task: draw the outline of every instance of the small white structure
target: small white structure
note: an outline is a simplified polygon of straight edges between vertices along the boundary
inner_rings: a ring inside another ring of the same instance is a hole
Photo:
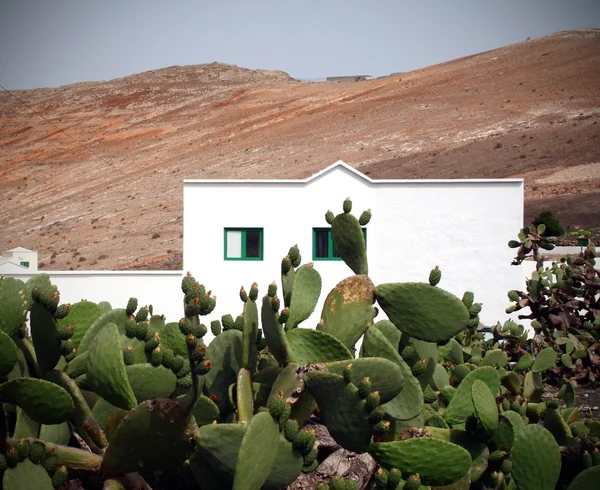
[[[0,258],[0,274],[6,275],[24,273],[36,273],[38,270],[38,256],[37,252],[20,247],[18,247],[3,252]]]
[[[273,280],[280,286],[280,263],[291,245],[298,243],[303,263],[313,262],[323,279],[321,298],[314,315],[301,326],[314,327],[319,319],[323,301],[330,289],[353,273],[342,261],[335,259],[324,215],[329,208],[336,214],[341,213],[343,200],[349,196],[353,202],[353,212],[356,216],[369,207],[373,216],[366,228],[369,275],[376,285],[387,282],[427,281],[430,270],[437,264],[443,272],[440,286],[460,297],[467,290],[474,291],[476,301],[483,303],[482,322],[488,325],[507,318],[504,309],[508,306],[507,291],[524,285],[521,268],[510,265],[514,253],[506,245],[523,225],[523,179],[438,180],[373,180],[343,162],[339,161],[305,180],[184,180],[184,267],[217,296],[217,306],[210,318],[219,318],[223,313],[239,314],[243,308],[237,292],[242,285],[248,290],[253,281],[257,281],[262,295]]]

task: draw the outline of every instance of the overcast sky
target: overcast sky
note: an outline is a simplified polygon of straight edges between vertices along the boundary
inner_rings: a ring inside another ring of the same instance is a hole
[[[281,69],[297,79],[316,79],[328,76],[366,74],[378,76],[397,71],[407,71],[562,30],[600,26],[600,0],[231,0],[0,0],[0,83],[9,89],[57,86],[80,81],[105,80],[168,66],[208,63],[215,61],[236,64],[248,68]]]

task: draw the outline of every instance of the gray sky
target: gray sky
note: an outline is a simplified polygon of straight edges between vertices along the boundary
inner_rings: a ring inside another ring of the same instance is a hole
[[[561,30],[600,26],[600,0],[213,0],[0,0],[0,83],[9,89],[49,87],[82,81],[105,80],[168,66],[208,63],[215,61],[236,64],[247,68],[280,69],[297,78],[312,79],[335,75],[369,74],[377,76],[396,71],[407,71]]]

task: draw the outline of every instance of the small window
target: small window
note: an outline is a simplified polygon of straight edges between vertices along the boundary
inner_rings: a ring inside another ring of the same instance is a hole
[[[225,260],[263,260],[263,228],[225,228],[224,233],[224,256]]]
[[[20,265],[24,267],[29,268],[30,263],[27,261],[22,261],[21,260]]]
[[[342,260],[336,250],[334,249],[333,242],[331,235],[331,228],[313,228],[313,260]],[[362,227],[363,233],[366,244],[367,236],[366,228]]]

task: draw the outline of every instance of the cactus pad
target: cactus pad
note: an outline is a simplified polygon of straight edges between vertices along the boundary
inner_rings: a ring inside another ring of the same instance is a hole
[[[447,423],[451,425],[457,425],[464,424],[468,416],[473,412],[474,408],[472,400],[472,387],[476,380],[481,380],[487,385],[494,397],[499,393],[500,382],[497,370],[487,365],[486,367],[476,369],[470,373],[463,379],[450,403],[447,408],[444,417]]]
[[[305,374],[304,379],[307,387],[316,400],[320,410],[323,420],[331,435],[341,446],[350,451],[357,452],[366,452],[371,439],[371,427],[367,420],[368,413],[364,402],[360,398],[356,386],[346,383],[341,375],[318,371],[311,371]]]
[[[71,337],[74,347],[78,347],[80,342],[88,328],[92,325],[95,320],[101,316],[102,311],[98,305],[92,302],[83,300],[72,305],[68,315],[58,321],[58,326],[63,326],[74,325],[74,329],[73,336]]]
[[[229,405],[228,396],[229,385],[236,383],[237,374],[241,366],[242,358],[242,353],[243,333],[237,330],[232,329],[219,334],[208,346],[206,352],[206,358],[213,363],[211,369],[206,375],[206,381],[205,388],[209,395],[216,397],[215,401],[221,412],[227,411]]]
[[[557,483],[561,467],[561,456],[559,447],[551,433],[540,425],[532,424],[526,426],[516,433],[511,454],[512,466],[512,474],[519,488],[530,490],[553,490]]]
[[[147,364],[135,364],[125,367],[127,378],[136,398],[139,402],[156,398],[168,398],[175,392],[177,378],[170,368],[168,369],[162,366],[154,366]]]
[[[69,417],[74,407],[73,401],[70,395],[61,387],[47,381],[33,378],[17,378],[0,385],[0,402],[12,403],[22,408],[30,418],[39,423],[46,424],[57,424],[66,421]]]
[[[544,371],[553,367],[556,363],[557,356],[557,352],[551,347],[546,347],[537,355],[531,367],[531,371],[535,373]]]
[[[430,342],[442,342],[448,340],[465,328],[469,319],[469,312],[460,299],[445,290],[422,283],[390,283],[380,285],[375,288],[375,295],[378,303],[394,324],[404,333],[411,337]]]
[[[89,350],[87,366],[87,380],[94,391],[115,406],[129,410],[137,405],[137,400],[129,383],[121,349],[120,335],[117,326],[112,323],[108,323],[98,332]]]
[[[307,329],[297,328],[286,333],[287,337],[292,353],[291,358],[300,365],[311,363],[322,363],[350,359],[353,357],[349,350],[336,338],[322,331]]]
[[[334,336],[351,349],[362,335],[368,325],[373,323],[375,312],[373,307],[374,299],[374,286],[369,277],[365,275],[355,275],[343,280],[332,289],[325,300],[321,316],[325,324],[324,331]]]
[[[600,466],[594,466],[583,471],[575,477],[568,488],[568,490],[589,490],[597,486],[600,479]]]
[[[421,386],[418,380],[413,376],[410,368],[382,333],[377,328],[369,328],[365,334],[362,348],[364,357],[378,357],[386,359],[395,363],[401,369],[404,379],[405,385],[400,394],[385,404],[384,407],[389,415],[399,420],[410,420],[419,415],[423,406],[423,394]]]
[[[419,473],[423,484],[430,485],[444,485],[453,483],[462,478],[469,470],[471,463],[471,457],[468,451],[455,444],[435,438],[422,437],[399,441],[375,443],[371,444],[368,451],[378,463],[387,468],[398,467],[406,474],[412,474]]]
[[[19,490],[28,489],[53,490],[52,481],[47,471],[42,466],[32,463],[29,459],[25,459],[15,467],[7,469],[4,473],[1,483],[4,490]]]
[[[472,386],[472,400],[476,415],[486,430],[491,433],[498,427],[498,409],[494,396],[486,383],[476,378]]]
[[[275,461],[279,447],[279,426],[268,412],[260,412],[252,418],[245,432],[238,452],[233,486],[233,490],[260,490],[268,477]]]
[[[128,472],[139,471],[146,469],[158,470],[179,467],[190,455],[193,449],[193,437],[197,429],[194,419],[183,411],[181,404],[177,400],[163,399],[147,400],[131,410],[123,419],[115,432],[103,458],[102,465],[102,471],[105,476],[120,475]],[[152,434],[152,444],[148,444],[147,436]]]
[[[322,283],[320,275],[310,262],[296,269],[293,287],[293,291],[290,304],[290,315],[286,323],[286,331],[298,326],[301,322],[305,320],[312,314],[320,296]]]
[[[39,303],[34,302],[31,307],[30,315],[31,333],[38,363],[41,370],[43,372],[53,369],[57,364],[61,356],[61,342],[58,336],[56,320],[51,312],[45,307]]]
[[[23,326],[31,301],[31,296],[26,287],[25,283],[17,279],[9,277],[0,279],[0,329],[9,336],[11,337]]]
[[[344,213],[336,216],[332,224],[331,235],[334,246],[339,255],[355,274],[368,274],[368,266],[365,239],[360,223],[354,216],[348,213]]]
[[[18,358],[18,354],[17,347],[11,338],[2,330],[0,330],[0,379],[4,377],[10,373],[17,362]]]

